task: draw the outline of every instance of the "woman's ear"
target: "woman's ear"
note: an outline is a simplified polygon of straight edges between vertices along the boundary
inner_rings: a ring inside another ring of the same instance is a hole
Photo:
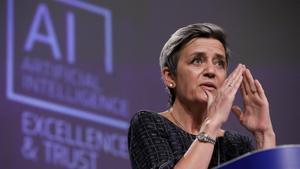
[[[176,84],[174,77],[174,75],[173,75],[168,67],[163,67],[161,71],[163,81],[166,86],[170,88],[175,88]]]

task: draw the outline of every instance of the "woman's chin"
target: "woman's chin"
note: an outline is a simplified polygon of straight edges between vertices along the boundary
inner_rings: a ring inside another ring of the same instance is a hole
[[[197,98],[197,102],[201,103],[205,103],[206,104],[208,100],[208,98],[206,94],[204,93],[200,94]]]

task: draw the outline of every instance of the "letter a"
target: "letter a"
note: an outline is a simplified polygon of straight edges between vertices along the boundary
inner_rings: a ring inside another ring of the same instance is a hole
[[[30,31],[26,40],[25,45],[24,47],[26,51],[31,51],[35,42],[39,42],[41,43],[48,44],[51,48],[53,55],[56,60],[60,60],[62,56],[58,43],[56,35],[53,26],[47,6],[44,4],[39,4],[37,11],[34,17],[33,22],[31,26]],[[42,23],[43,20],[45,25],[46,30],[46,34],[43,34],[39,32],[39,28],[41,27]]]

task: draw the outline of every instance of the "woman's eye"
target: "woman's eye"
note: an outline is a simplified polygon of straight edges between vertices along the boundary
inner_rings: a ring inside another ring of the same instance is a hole
[[[201,64],[202,62],[201,58],[196,58],[192,60],[192,64]]]
[[[221,60],[219,60],[218,62],[217,60],[217,65],[223,68],[225,68],[225,61]]]

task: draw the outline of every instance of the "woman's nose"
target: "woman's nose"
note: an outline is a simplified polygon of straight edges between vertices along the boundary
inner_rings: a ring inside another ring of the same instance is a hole
[[[213,78],[216,76],[215,72],[215,68],[213,64],[212,63],[208,63],[207,65],[206,63],[206,66],[204,70],[205,72],[204,71],[204,76],[209,78]]]

